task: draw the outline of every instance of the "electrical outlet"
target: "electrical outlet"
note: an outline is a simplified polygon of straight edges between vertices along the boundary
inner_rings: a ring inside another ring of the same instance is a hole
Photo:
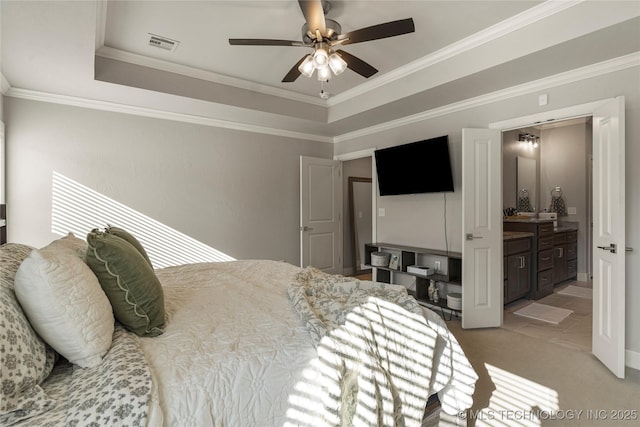
[[[441,264],[440,261],[435,261],[435,269],[436,271],[440,271]]]

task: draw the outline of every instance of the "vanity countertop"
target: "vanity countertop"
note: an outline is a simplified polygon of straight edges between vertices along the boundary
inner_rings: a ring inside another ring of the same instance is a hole
[[[577,231],[578,229],[577,225],[567,225],[559,224],[554,230],[554,232],[574,231]]]
[[[547,223],[552,222],[555,220],[547,219],[541,219],[533,217],[507,217],[502,220],[505,222],[509,222],[530,223]]]
[[[513,240],[532,237],[534,236],[534,234],[530,232],[508,231],[503,231],[503,239],[504,241]]]

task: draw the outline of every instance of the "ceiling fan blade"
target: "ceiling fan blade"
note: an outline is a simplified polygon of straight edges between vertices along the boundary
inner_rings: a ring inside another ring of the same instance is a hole
[[[230,37],[229,42],[230,45],[242,45],[265,46],[306,46],[299,41],[282,40],[272,39],[231,39]]]
[[[371,77],[373,75],[379,71],[369,64],[365,62],[357,57],[346,52],[342,50],[337,50],[336,53],[344,59],[347,64],[347,67],[357,73],[367,78]]]
[[[368,27],[353,31],[339,36],[336,44],[346,45],[396,36],[410,33],[415,31],[414,23],[412,18],[409,18],[401,20],[393,21]]]
[[[301,73],[298,69],[298,68],[302,62],[306,59],[307,55],[305,55],[293,66],[285,76],[282,81],[284,83],[294,82],[301,74]]]
[[[308,26],[309,30],[315,34],[315,30],[319,30],[321,35],[326,35],[326,26],[323,7],[321,0],[298,0],[299,4]]]

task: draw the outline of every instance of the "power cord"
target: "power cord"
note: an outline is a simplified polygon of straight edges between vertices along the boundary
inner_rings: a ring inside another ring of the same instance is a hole
[[[446,193],[443,193],[444,207],[444,224],[445,242],[446,254],[449,255],[448,241],[447,228],[447,204]]]

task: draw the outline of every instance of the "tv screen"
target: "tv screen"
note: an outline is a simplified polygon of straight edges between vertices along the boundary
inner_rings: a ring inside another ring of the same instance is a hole
[[[380,196],[407,194],[444,192],[450,192],[454,191],[453,179],[448,144],[448,136],[439,137],[397,146],[376,150],[375,157]]]

